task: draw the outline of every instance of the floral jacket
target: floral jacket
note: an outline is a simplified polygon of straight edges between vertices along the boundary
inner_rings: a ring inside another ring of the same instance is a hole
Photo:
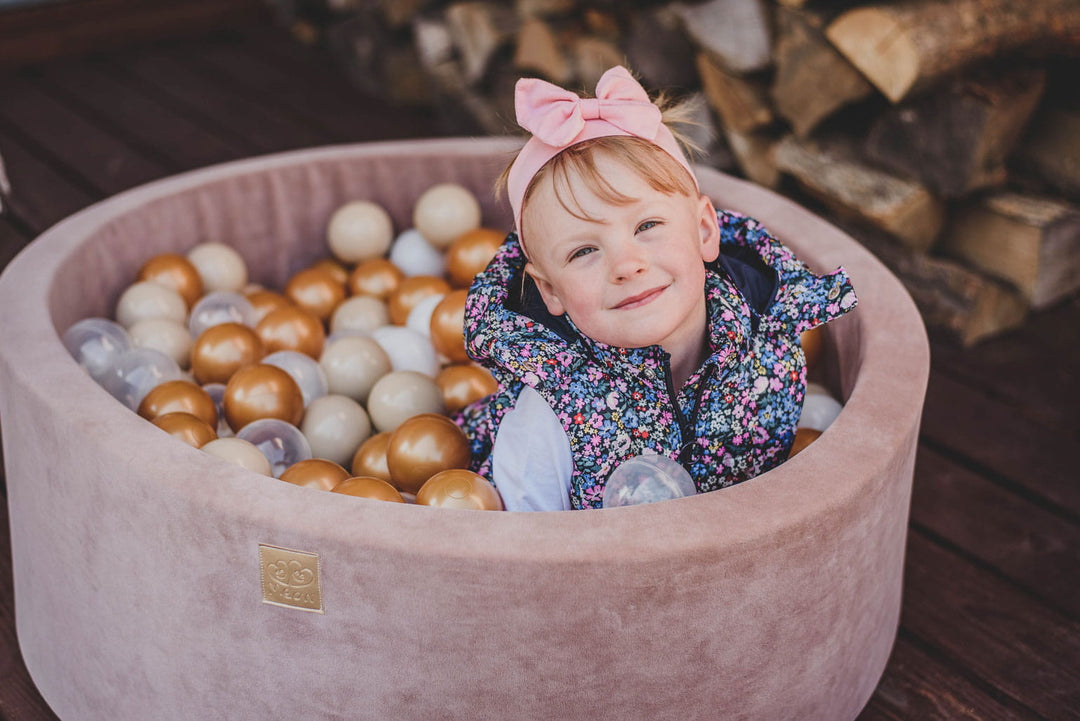
[[[721,231],[721,256],[707,267],[706,293],[709,318],[709,358],[679,389],[673,387],[667,353],[658,346],[630,349],[601,344],[579,333],[568,318],[549,315],[535,287],[523,271],[526,262],[515,234],[511,234],[484,272],[476,277],[466,302],[465,336],[469,356],[492,371],[499,384],[498,392],[469,406],[455,418],[472,442],[473,470],[491,479],[491,449],[501,417],[513,407],[524,384],[533,388],[548,402],[566,431],[574,461],[571,502],[573,509],[601,507],[606,479],[621,462],[644,453],[662,454],[678,460],[689,472],[699,492],[715,490],[752,478],[783,462],[788,456],[803,403],[806,371],[799,333],[838,317],[856,306],[856,295],[843,268],[822,276],[815,275],[754,219],[723,210],[717,214]]]

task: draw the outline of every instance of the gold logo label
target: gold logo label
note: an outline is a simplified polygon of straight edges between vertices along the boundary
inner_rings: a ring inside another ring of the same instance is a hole
[[[320,580],[319,558],[317,554],[287,549],[260,543],[259,552],[264,603],[315,612],[323,614]]]

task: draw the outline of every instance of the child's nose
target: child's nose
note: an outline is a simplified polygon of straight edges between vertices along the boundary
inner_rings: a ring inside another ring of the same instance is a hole
[[[612,267],[612,274],[615,281],[622,282],[644,272],[648,267],[648,261],[642,249],[633,244],[622,249],[618,254]]]

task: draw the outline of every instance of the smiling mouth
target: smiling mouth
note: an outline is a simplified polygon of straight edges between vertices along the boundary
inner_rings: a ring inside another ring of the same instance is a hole
[[[637,308],[649,304],[658,297],[669,287],[665,285],[651,289],[642,293],[623,300],[613,307],[614,309],[621,310],[627,310]]]

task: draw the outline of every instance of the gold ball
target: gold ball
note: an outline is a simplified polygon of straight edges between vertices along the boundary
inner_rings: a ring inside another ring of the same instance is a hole
[[[405,277],[403,272],[391,261],[381,258],[376,258],[359,263],[352,271],[348,277],[347,286],[350,294],[371,296],[386,300],[398,287]]]
[[[262,341],[250,327],[237,323],[223,323],[207,329],[196,339],[191,351],[191,369],[196,379],[200,384],[213,383],[226,383],[233,374],[241,368],[257,363],[265,355]]]
[[[175,290],[185,301],[189,310],[199,299],[203,293],[203,282],[195,265],[185,257],[177,254],[168,253],[155,256],[146,261],[138,272],[137,281],[152,281]]]
[[[349,477],[348,472],[341,466],[328,460],[322,459],[309,459],[295,463],[284,471],[279,479],[303,487],[315,488],[321,490],[330,491]]]
[[[396,325],[406,325],[409,314],[416,305],[425,298],[436,295],[445,295],[451,291],[449,283],[440,277],[423,275],[405,278],[394,292],[388,297],[388,309],[391,322]]]
[[[422,486],[416,496],[416,504],[447,508],[478,510],[504,510],[502,500],[494,486],[481,476],[468,470],[452,469],[435,474]]]
[[[299,307],[306,310],[321,321],[327,320],[339,304],[346,298],[345,284],[337,282],[331,270],[316,268],[309,268],[297,272],[287,283],[285,290],[286,297]]]
[[[216,405],[212,397],[201,386],[186,380],[174,380],[160,384],[149,391],[139,405],[138,414],[151,421],[160,416],[176,412],[183,412],[191,414],[202,420],[212,428],[217,428],[218,416]]]
[[[245,296],[252,305],[255,310],[257,321],[261,320],[272,311],[278,308],[293,305],[291,301],[280,293],[263,288],[259,288],[245,293]]]
[[[475,401],[494,393],[498,390],[498,383],[489,371],[479,366],[471,364],[460,364],[445,366],[435,379],[436,383],[443,395],[448,413],[456,413]]]
[[[319,260],[309,266],[312,269],[320,269],[328,271],[333,277],[335,281],[343,286],[347,284],[349,274],[349,270],[346,265],[336,259],[327,257]]]
[[[393,484],[402,491],[416,493],[430,477],[444,470],[466,468],[470,465],[471,453],[470,443],[464,432],[447,417],[431,413],[414,416],[403,423],[392,433],[387,450],[387,462]]]
[[[436,306],[430,319],[430,338],[436,351],[449,358],[451,362],[462,363],[469,361],[464,338],[465,302],[469,291],[462,289],[450,291]]]
[[[367,476],[349,478],[341,482],[333,488],[332,492],[348,495],[392,502],[404,503],[405,501],[401,494],[389,483],[379,478]]]
[[[252,421],[264,418],[276,418],[295,425],[300,425],[304,409],[302,393],[295,380],[285,371],[278,367],[266,364],[258,364],[239,369],[227,382],[223,402],[226,419],[230,427],[238,431]]]
[[[255,332],[261,340],[267,354],[282,350],[298,351],[318,360],[321,355],[326,339],[326,333],[322,322],[308,311],[292,305],[288,305],[273,310],[256,324]]]
[[[179,411],[162,414],[151,420],[153,424],[175,437],[197,449],[217,438],[217,434],[213,427],[200,418],[190,413]]]
[[[822,435],[821,431],[811,428],[802,428],[797,428],[794,441],[788,457],[789,459],[795,456]]]
[[[447,271],[451,284],[458,288],[468,288],[476,275],[485,269],[505,240],[505,233],[491,228],[478,228],[463,234],[453,241],[446,253]]]
[[[823,349],[823,343],[824,325],[820,325],[800,333],[800,339],[806,360],[807,369],[808,373],[816,369],[818,363],[821,357]]]
[[[351,465],[352,476],[371,476],[390,483],[391,477],[387,462],[387,450],[391,436],[391,432],[382,432],[372,436],[363,442],[354,454]]]

